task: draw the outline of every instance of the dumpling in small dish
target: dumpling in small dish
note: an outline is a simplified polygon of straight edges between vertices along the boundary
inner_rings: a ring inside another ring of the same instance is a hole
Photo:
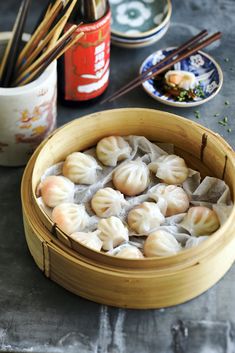
[[[119,218],[112,216],[110,217],[105,219],[101,219],[98,224],[98,230],[100,231],[99,236],[100,238],[103,242],[103,249],[106,250],[111,250],[122,243],[129,240],[128,231],[128,229],[127,229]]]
[[[62,203],[54,208],[52,214],[52,219],[53,221],[61,230],[69,235],[76,232],[84,230],[87,225],[88,225],[89,221],[89,216],[86,211],[84,205],[80,205],[72,203]]]
[[[196,236],[206,235],[210,235],[214,232],[220,227],[220,223],[217,214],[212,210],[207,207],[203,206],[194,206],[196,207],[191,207],[185,216],[183,220],[179,225],[181,226],[188,231],[191,235]]]
[[[152,232],[157,228],[164,222],[165,218],[156,203],[151,202],[145,202],[135,207],[129,212],[128,217],[128,223],[129,227],[141,235],[145,235],[148,234]]]
[[[149,195],[148,193],[149,198],[150,198],[156,201],[159,207],[165,216],[167,217],[178,214],[183,213],[187,211],[189,207],[189,200],[188,196],[184,190],[180,187],[175,185],[159,184],[158,184],[150,190]]]
[[[177,254],[181,249],[181,246],[177,241],[174,236],[166,231],[162,230],[157,230],[157,231],[150,234],[147,238],[144,244],[144,255],[147,257],[158,257],[169,256]]]
[[[105,217],[118,216],[123,208],[121,207],[127,203],[122,193],[109,187],[98,190],[97,192],[96,192],[91,201],[92,210],[93,209],[97,216],[107,218]]]
[[[148,168],[145,163],[140,160],[134,160],[136,161],[131,161],[121,165],[114,171],[113,176],[113,183],[116,189],[120,190],[124,194],[130,196],[134,196],[139,194],[143,192],[148,186],[150,182],[149,176],[149,172]]]
[[[173,87],[177,87],[186,90],[194,89],[197,85],[198,84],[196,76],[191,72],[180,70],[169,70],[165,75],[165,80],[168,86]]]
[[[155,161],[149,164],[149,169],[153,172],[154,172],[157,177],[165,183],[167,184],[171,184],[175,185],[178,184],[182,184],[187,178],[189,174],[189,170],[183,158],[180,157],[176,155],[162,155]]]
[[[123,247],[115,256],[119,258],[137,259],[141,259],[145,257],[143,256],[142,252],[136,247],[131,245],[129,246]]]
[[[96,159],[89,155],[79,152],[75,152],[67,156],[67,157],[63,165],[63,175],[69,179],[73,182],[77,184],[84,184],[89,185],[95,183],[97,178],[97,170],[102,168],[98,165]]]
[[[99,231],[97,230],[93,232],[80,232],[72,233],[70,236],[74,241],[79,243],[93,250],[100,251],[102,247],[103,243],[99,237],[99,235],[98,237]]]
[[[53,208],[62,203],[67,202],[73,202],[74,198],[75,187],[73,183],[68,179],[62,176],[47,176],[44,181],[40,183],[39,188],[39,195],[40,193],[45,204],[49,207]]]
[[[118,161],[121,161],[126,159],[130,157],[131,152],[131,148],[130,146],[122,137],[118,136],[110,136],[104,138],[98,142],[96,149],[96,153],[97,157],[104,165],[109,166],[115,167],[116,166]]]

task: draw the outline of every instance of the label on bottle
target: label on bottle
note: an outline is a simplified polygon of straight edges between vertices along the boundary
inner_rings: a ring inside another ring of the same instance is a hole
[[[107,87],[109,82],[110,50],[110,27],[111,15],[110,11],[99,20],[90,24],[86,24],[79,26],[76,34],[82,31],[84,32],[84,36],[79,41],[79,42],[66,52],[64,57],[65,75],[65,100],[83,101],[98,97]],[[67,24],[66,31],[71,25],[72,24]]]

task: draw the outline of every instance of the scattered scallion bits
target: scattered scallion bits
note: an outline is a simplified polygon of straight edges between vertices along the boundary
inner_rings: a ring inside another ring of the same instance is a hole
[[[217,113],[213,115],[215,116],[213,117],[217,117],[221,114]]]
[[[228,124],[222,120],[221,119],[218,123],[223,126],[226,126]]]
[[[195,117],[195,118],[199,119],[200,117],[200,113],[198,110],[194,111]]]
[[[224,104],[228,106],[230,104],[228,100],[226,100]]]
[[[225,62],[229,62],[229,58],[227,56],[224,60]]]
[[[231,133],[233,131],[231,130],[233,129],[229,128],[227,130],[228,133]]]
[[[228,121],[228,117],[226,115],[223,119],[223,120],[226,124]]]

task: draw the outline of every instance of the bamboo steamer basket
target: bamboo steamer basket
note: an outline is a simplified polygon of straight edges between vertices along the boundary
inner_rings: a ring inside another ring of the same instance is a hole
[[[216,283],[226,272],[232,264],[235,258],[235,207],[224,225],[205,242],[195,248],[189,249],[171,257],[142,259],[138,260],[116,258],[89,249],[76,243],[62,232],[39,207],[36,200],[35,190],[44,171],[50,166],[65,159],[67,155],[75,151],[82,151],[96,144],[101,138],[111,135],[143,135],[151,141],[173,143],[175,147],[175,153],[183,157],[189,166],[200,171],[202,176],[210,175],[223,179],[229,185],[234,202],[235,186],[235,154],[231,148],[219,135],[200,125],[188,120],[169,113],[155,110],[135,108],[112,110],[96,113],[76,120],[55,131],[50,137],[41,144],[32,157],[25,170],[22,182],[22,200],[25,234],[29,249],[38,267],[49,278],[75,294],[99,303],[120,307],[135,308],[141,309],[166,307],[182,303],[199,295]]]

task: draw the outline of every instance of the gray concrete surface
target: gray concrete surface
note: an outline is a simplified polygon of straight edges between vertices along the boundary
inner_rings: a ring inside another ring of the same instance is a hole
[[[102,306],[73,295],[44,277],[35,264],[29,253],[24,237],[20,199],[20,184],[23,168],[0,168],[0,351],[18,352],[119,353],[235,353],[235,266],[233,266],[220,282],[201,296],[187,303],[169,309],[139,311],[135,310],[124,310]],[[234,76],[235,28],[235,0],[174,0],[172,22],[169,32],[159,43],[145,49],[131,51],[112,47],[112,70],[110,87],[107,93],[111,93],[137,74],[139,66],[145,57],[158,48],[179,44],[190,36],[205,28],[212,32],[219,30],[223,32],[222,42],[207,49],[221,65],[224,73],[224,85],[219,95],[210,102],[198,108],[201,116],[199,122],[222,135],[234,148],[235,124]],[[193,109],[180,109],[170,108],[157,103],[145,94],[139,87],[133,92],[113,103],[104,106],[94,105],[87,107],[67,108],[59,106],[58,126],[85,114],[98,110],[121,107],[146,107],[170,111],[196,121]],[[10,30],[19,2],[15,0],[0,0],[0,31]],[[32,27],[43,1],[34,0],[28,25],[28,30]],[[224,116],[228,116],[229,127],[219,126],[218,121]],[[231,133],[226,132],[228,127],[232,129]],[[213,117],[218,112],[220,117]],[[231,103],[225,106],[227,100]]]

